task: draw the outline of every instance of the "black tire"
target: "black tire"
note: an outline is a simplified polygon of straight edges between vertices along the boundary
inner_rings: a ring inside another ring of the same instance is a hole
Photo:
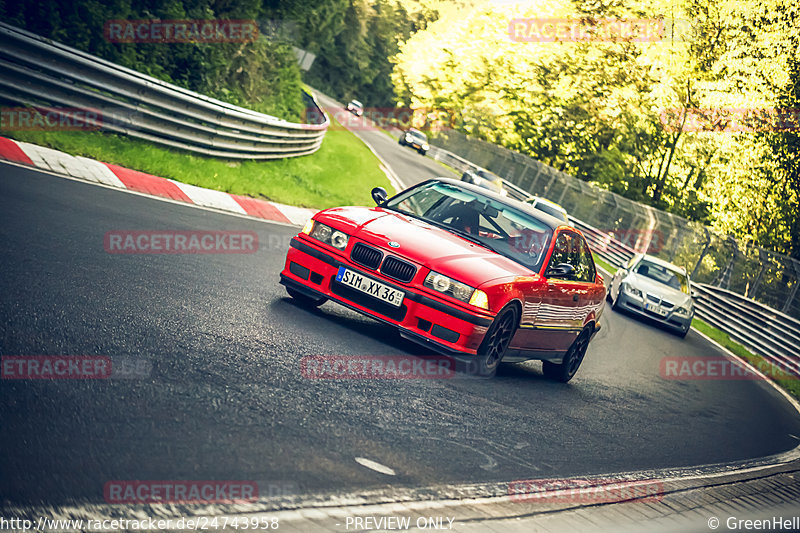
[[[398,139],[398,144],[402,146],[405,144],[402,137]]]
[[[485,377],[491,377],[495,375],[496,371],[506,352],[510,342],[517,330],[519,318],[515,306],[510,306],[501,311],[495,318],[478,349],[475,361],[477,366],[476,371],[478,375]]]
[[[317,307],[321,305],[327,301],[327,298],[323,297],[319,298],[313,298],[306,295],[294,289],[287,287],[286,290],[290,297],[296,301],[299,304],[306,307]]]
[[[425,156],[427,152],[428,151],[420,150],[419,153],[423,156]]]
[[[564,383],[569,382],[574,376],[581,364],[585,356],[591,336],[591,330],[587,327],[581,333],[568,350],[565,355],[562,363],[558,364],[546,361],[543,362],[543,373],[547,378]]]

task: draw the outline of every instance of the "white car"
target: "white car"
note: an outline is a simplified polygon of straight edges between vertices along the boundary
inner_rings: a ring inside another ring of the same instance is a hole
[[[346,105],[346,110],[352,113],[357,116],[363,116],[363,107],[362,103],[357,100],[352,100]]]
[[[541,197],[533,196],[526,200],[529,204],[538,209],[567,223],[569,223],[566,210],[561,205]]]
[[[614,274],[606,296],[612,303],[612,309],[620,311],[625,310],[637,315],[646,317],[670,328],[680,336],[685,337],[690,327],[695,312],[692,299],[689,276],[686,269],[652,256],[639,254],[635,256]]]

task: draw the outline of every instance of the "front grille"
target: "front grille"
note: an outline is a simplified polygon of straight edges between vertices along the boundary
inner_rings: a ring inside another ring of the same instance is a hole
[[[674,307],[674,304],[661,298],[654,295],[647,293],[647,299],[653,302],[658,304],[667,309],[670,309]]]
[[[410,263],[392,256],[388,256],[381,267],[381,272],[386,276],[402,282],[410,282],[416,272],[416,267]]]
[[[374,248],[360,242],[358,242],[353,247],[351,254],[351,259],[355,262],[361,265],[374,270],[377,269],[381,262],[383,256],[382,252]]]

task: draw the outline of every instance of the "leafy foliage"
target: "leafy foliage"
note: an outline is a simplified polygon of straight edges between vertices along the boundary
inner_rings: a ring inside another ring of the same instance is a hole
[[[741,109],[799,108],[798,43],[800,36],[800,12],[786,0],[742,1],[687,0],[681,4],[649,0],[635,9],[614,0],[538,0],[524,3],[484,3],[437,20],[402,44],[393,75],[398,101],[409,106],[446,109],[463,133],[522,152],[575,176],[631,198],[755,241],[763,246],[800,258],[800,230],[798,130],[778,131],[766,124],[748,131],[730,131]],[[640,18],[661,20],[665,29],[660,41],[605,40],[542,42],[516,42],[509,37],[510,21],[521,18],[582,19],[587,23]]]

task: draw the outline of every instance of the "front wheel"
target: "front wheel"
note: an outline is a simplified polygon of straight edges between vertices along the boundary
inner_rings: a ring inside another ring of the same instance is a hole
[[[561,364],[558,364],[546,361],[543,362],[543,372],[546,377],[563,383],[566,383],[572,379],[583,361],[591,336],[589,328],[583,330],[579,336],[573,343],[565,355]]]
[[[287,287],[286,290],[290,297],[295,300],[299,304],[308,307],[317,307],[321,305],[327,301],[327,298],[323,297],[319,298],[314,298],[310,297],[305,294],[298,291],[294,289]]]
[[[508,307],[497,316],[486,334],[477,352],[476,360],[478,376],[490,377],[494,376],[499,365],[502,360],[513,337],[516,331],[518,322],[517,312],[515,307]]]

